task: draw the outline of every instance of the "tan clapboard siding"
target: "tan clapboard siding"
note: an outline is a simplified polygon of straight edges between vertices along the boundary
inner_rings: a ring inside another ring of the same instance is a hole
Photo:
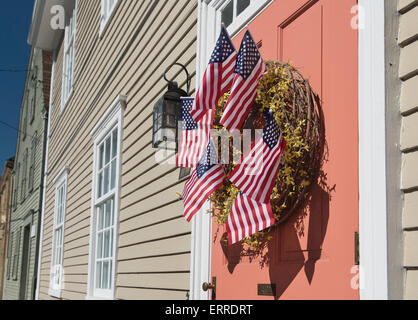
[[[416,188],[418,185],[418,165],[417,167],[418,159],[418,152],[411,152],[413,153],[409,153],[403,154],[402,159],[402,173],[401,188],[406,191]]]
[[[402,116],[401,138],[400,145],[402,153],[401,189],[405,192],[404,196],[403,213],[404,243],[404,256],[405,278],[404,299],[418,299],[418,274],[416,270],[418,266],[418,257],[416,246],[418,239],[418,168],[417,164],[418,158],[418,86],[418,0],[398,0],[398,9],[401,15],[400,19],[399,36],[399,44],[401,47],[399,76],[402,81],[400,104],[400,109]]]
[[[135,197],[132,197],[131,201],[127,202],[125,199],[121,199],[121,219],[126,219],[142,213],[146,213],[151,211],[162,206],[170,204],[174,202],[179,201],[176,192],[181,192],[183,187],[181,183],[175,183],[161,190],[165,193],[164,198],[162,198],[160,193],[156,192],[148,196],[136,200]]]
[[[399,12],[404,13],[406,12],[415,6],[418,5],[418,0],[398,0],[398,10]]]
[[[401,134],[401,150],[405,152],[407,151],[418,147],[418,113],[415,113],[409,116],[403,117],[402,121]]]
[[[117,286],[122,287],[144,287],[151,288],[155,287],[155,284],[158,283],[164,284],[164,289],[181,289],[187,292],[189,285],[188,286],[189,278],[189,274],[145,274],[119,274],[117,281]]]
[[[175,235],[182,234],[186,233],[190,231],[189,225],[185,222],[183,217],[181,216],[169,221],[163,221],[160,223],[146,227],[145,227],[124,233],[121,233],[119,239],[119,246],[122,247],[144,242],[156,239],[175,236]]]
[[[144,259],[140,259],[125,261],[118,261],[118,274],[129,273],[161,273],[178,272],[187,273],[189,269],[190,265],[190,254],[182,254],[184,255],[170,256],[159,257]]]
[[[418,110],[418,75],[408,80],[407,80],[402,83],[401,94],[401,99],[400,103],[401,113],[405,116],[409,114]]]
[[[121,287],[117,287],[117,296],[119,299],[144,300],[186,300],[186,293],[182,291],[159,290],[147,288],[139,288]]]
[[[60,115],[60,105],[63,46],[59,49],[55,66],[55,80],[53,90],[53,105],[51,117],[51,132],[45,218],[41,280],[43,285],[41,292],[41,299],[48,299],[49,272],[52,249],[52,235],[55,194],[54,178],[66,164],[70,167],[68,181],[66,223],[64,246],[64,261],[65,285],[62,291],[62,299],[84,299],[87,291],[88,255],[89,251],[93,154],[93,143],[90,133],[117,95],[126,94],[128,98],[124,119],[122,151],[120,229],[117,271],[121,278],[117,277],[116,295],[118,299],[145,299],[160,293],[159,299],[179,298],[185,300],[189,284],[190,244],[190,226],[182,216],[182,204],[175,193],[182,190],[184,182],[178,181],[179,170],[171,166],[157,166],[154,159],[155,150],[151,148],[152,107],[166,89],[166,83],[162,78],[163,71],[173,62],[185,63],[195,83],[197,16],[197,1],[121,1],[103,37],[99,38],[100,1],[78,0],[75,71],[75,80],[73,94]],[[184,74],[177,69],[168,76],[178,75],[178,81],[185,90]],[[138,34],[134,35],[143,21],[146,14],[154,6],[154,8]],[[171,276],[157,277],[152,272],[159,271]],[[128,286],[128,273],[134,273],[133,280]],[[171,285],[167,288],[161,285],[168,280]],[[144,273],[140,277],[134,276],[140,272]]]
[[[404,195],[403,221],[403,227],[406,229],[410,228],[414,228],[418,226],[418,192],[411,192],[413,193],[408,193]]]
[[[186,234],[186,235],[174,237],[162,240],[149,242],[138,244],[128,247],[119,248],[118,253],[118,260],[130,260],[134,259],[150,257],[155,256],[170,255],[178,253],[180,249],[186,248],[190,244],[191,238],[190,234]],[[137,254],[132,254],[133,251]]]
[[[417,39],[418,35],[418,18],[417,20],[418,12],[418,7],[416,7],[402,15],[400,19],[400,28],[398,40],[400,45],[404,46],[408,44]]]
[[[416,249],[416,245],[418,242],[418,232],[414,231],[408,232],[409,231],[405,232],[405,238],[404,242],[405,248],[404,265],[407,267],[414,267],[418,265],[418,252]]]
[[[405,299],[412,300],[417,300],[418,298],[418,270],[408,270],[407,273],[406,278]]]
[[[177,202],[166,206],[164,211],[162,210],[158,210],[151,212],[147,214],[141,214],[131,219],[127,220],[121,222],[119,231],[121,235],[122,234],[130,231],[136,228],[136,226],[149,226],[167,220],[175,219],[183,215],[181,214],[183,206],[181,202]]]
[[[414,42],[405,47],[404,46],[401,50],[400,71],[399,75],[402,80],[406,80],[418,74],[418,59],[415,58],[418,56],[418,41],[414,41]]]

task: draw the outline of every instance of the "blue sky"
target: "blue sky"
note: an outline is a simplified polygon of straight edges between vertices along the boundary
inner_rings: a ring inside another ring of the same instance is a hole
[[[27,37],[31,19],[34,0],[17,0],[15,1],[3,1],[0,13],[0,41],[1,45],[0,54],[0,69],[27,69],[28,61],[30,53],[30,47],[27,43]],[[16,73],[0,72],[0,122],[6,122],[8,125],[18,128],[20,106],[25,82],[26,72]],[[14,156],[16,147],[17,131],[6,126],[0,123],[0,176],[3,169],[5,161]]]

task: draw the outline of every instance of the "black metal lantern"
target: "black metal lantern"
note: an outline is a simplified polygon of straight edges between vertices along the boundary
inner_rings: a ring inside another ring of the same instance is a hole
[[[182,64],[175,63],[168,68],[164,74],[164,78],[168,83],[168,90],[160,100],[155,104],[153,112],[153,135],[152,146],[155,148],[178,151],[178,124],[180,115],[181,97],[185,97],[189,94],[178,87],[177,83],[171,80],[167,80],[166,75],[169,69],[175,65],[180,65],[185,71],[187,75],[187,80],[188,92],[190,89],[190,84],[191,80],[187,70]]]

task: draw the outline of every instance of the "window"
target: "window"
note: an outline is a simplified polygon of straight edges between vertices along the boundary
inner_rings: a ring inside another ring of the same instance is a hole
[[[27,172],[28,156],[28,149],[26,149],[23,156],[22,176],[21,187],[21,200],[22,204],[25,200],[26,196]]]
[[[64,229],[66,210],[67,187],[68,173],[68,167],[65,167],[54,181],[56,186],[55,193],[54,227],[53,228],[52,259],[51,263],[50,286],[49,294],[60,299],[61,293],[63,271],[63,257]]]
[[[25,100],[22,107],[23,108],[22,113],[22,126],[21,130],[23,135],[22,139],[25,140],[27,133],[27,119],[28,113],[27,115],[28,109],[28,102],[29,92],[26,92]]]
[[[14,178],[13,187],[14,188],[13,195],[13,210],[16,210],[17,206],[17,204],[19,188],[18,188],[20,180],[20,163],[18,163],[16,167],[16,170]]]
[[[33,192],[34,182],[35,163],[36,157],[36,150],[37,138],[37,134],[36,131],[32,139],[31,150],[30,166],[29,171],[29,181],[28,188],[29,192]]]
[[[20,245],[21,237],[22,227],[20,227],[16,235],[16,245],[14,249],[13,264],[12,276],[13,280],[17,280],[18,278],[18,269],[19,261]]]
[[[32,73],[32,79],[31,77],[32,85],[32,92],[30,100],[30,111],[29,116],[30,122],[31,124],[34,120],[35,114],[36,94],[37,86],[37,78],[38,68],[39,67],[35,66]]]
[[[8,241],[9,242],[8,244],[7,259],[7,263],[6,272],[7,280],[9,280],[11,275],[10,276],[11,271],[12,257],[12,253],[14,241],[14,232],[10,232],[10,237]]]
[[[239,30],[241,28],[245,26],[245,24],[249,23],[252,18],[270,2],[273,2],[270,0],[232,0],[228,1],[219,1],[217,8],[221,14],[221,20],[228,29],[229,33],[232,35],[236,34]]]
[[[121,96],[114,103],[93,131],[92,133],[94,140],[94,156],[91,223],[91,241],[89,265],[89,277],[88,298],[114,299],[114,288],[116,253],[117,226],[119,206],[120,153],[121,147],[120,143],[121,139],[122,121],[122,106],[125,106],[126,97]]]
[[[65,28],[64,47],[63,71],[62,80],[62,100],[61,111],[64,109],[65,105],[70,97],[73,89],[74,77],[75,50],[76,19],[76,9],[74,9],[71,17],[68,24]]]
[[[101,3],[101,14],[100,31],[100,35],[103,33],[107,25],[110,20],[118,2],[118,0],[102,0]]]

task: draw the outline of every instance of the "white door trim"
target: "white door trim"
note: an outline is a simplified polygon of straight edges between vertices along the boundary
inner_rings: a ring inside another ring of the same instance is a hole
[[[202,284],[205,282],[210,283],[211,267],[211,214],[207,214],[207,210],[211,208],[209,202],[193,217],[192,224],[191,247],[190,282],[190,300],[209,300],[209,292],[202,291]],[[215,44],[214,37],[215,31],[211,22],[212,21],[214,12],[208,5],[205,0],[198,0],[198,19],[197,42],[196,89],[198,87],[205,71],[207,63],[211,53],[209,48]]]
[[[191,250],[190,281],[190,300],[207,300],[210,298],[209,293],[202,290],[202,283],[211,281],[211,255],[212,233],[212,223],[211,214],[206,214],[211,207],[209,201],[195,216],[192,221]],[[196,78],[196,89],[199,86],[204,73],[220,32],[221,28],[221,10],[229,0],[198,0],[197,53]],[[267,6],[271,4],[274,0],[252,0],[251,5],[236,22],[229,27],[228,30],[232,36],[238,33],[247,24],[256,18]]]
[[[360,299],[364,300],[377,299],[388,299],[387,243],[386,180],[386,168],[385,83],[385,13],[384,0],[359,0],[359,7],[362,11],[360,15],[359,44],[359,104],[358,108],[359,122],[359,222],[360,244]]]

